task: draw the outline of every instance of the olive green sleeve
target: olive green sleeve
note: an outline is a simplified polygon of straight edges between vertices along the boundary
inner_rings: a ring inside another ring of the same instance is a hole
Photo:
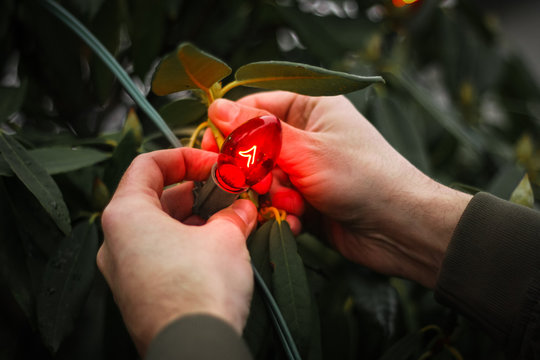
[[[191,360],[222,359],[251,360],[252,358],[246,345],[242,339],[229,324],[213,316],[200,314],[182,317],[174,321],[162,330],[153,340],[150,345],[145,358],[147,360],[161,360],[174,359]]]
[[[455,230],[440,271],[434,295],[438,301],[456,309],[479,324],[500,344],[504,347],[511,359],[535,359],[540,356],[540,212],[505,201],[485,193],[478,193],[471,201],[464,212]]]

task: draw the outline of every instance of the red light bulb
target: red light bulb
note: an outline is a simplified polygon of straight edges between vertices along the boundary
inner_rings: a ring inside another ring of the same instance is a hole
[[[232,193],[238,193],[246,190],[251,186],[261,181],[274,167],[280,152],[282,143],[281,126],[279,119],[272,115],[267,115],[254,118],[246,122],[237,128],[228,136],[223,144],[218,159],[217,167],[215,173],[215,178],[220,187],[225,190]]]

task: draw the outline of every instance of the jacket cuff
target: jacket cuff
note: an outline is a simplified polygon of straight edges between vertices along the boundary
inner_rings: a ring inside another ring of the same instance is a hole
[[[195,359],[199,360],[212,359],[230,359],[247,360],[252,358],[246,345],[241,338],[231,326],[222,320],[210,315],[202,314],[181,317],[166,326],[152,341],[145,357],[146,360],[181,359],[186,360]]]
[[[459,221],[447,250],[439,275],[434,297],[441,303],[456,309],[482,326],[490,335],[510,352],[519,353],[530,322],[539,315],[538,302],[540,291],[539,287],[540,273],[540,217],[538,212],[500,199],[485,193],[478,193],[470,202]]]

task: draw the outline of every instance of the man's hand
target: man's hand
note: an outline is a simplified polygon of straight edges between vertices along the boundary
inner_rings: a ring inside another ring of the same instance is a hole
[[[105,240],[97,255],[97,263],[112,290],[125,322],[139,350],[143,355],[153,337],[165,326],[176,318],[187,314],[204,313],[216,316],[226,321],[241,333],[246,322],[253,289],[253,276],[245,241],[256,222],[256,210],[254,205],[246,200],[238,200],[231,206],[215,214],[202,226],[203,220],[191,214],[193,182],[183,182],[164,191],[164,187],[186,180],[203,180],[208,178],[212,164],[217,160],[216,154],[195,149],[175,149],[158,151],[141,155],[135,159],[123,177],[111,201],[103,213],[102,222]]]
[[[241,99],[236,103],[226,100],[216,100],[209,109],[209,118],[226,134],[251,117],[270,113],[283,120],[283,145],[278,165],[288,176],[292,184],[310,204],[326,216],[334,244],[344,256],[380,272],[409,278],[431,288],[435,285],[441,262],[455,227],[471,196],[453,190],[437,183],[418,170],[389,145],[376,129],[363,117],[345,97],[309,97],[286,92],[277,91],[255,94]]]

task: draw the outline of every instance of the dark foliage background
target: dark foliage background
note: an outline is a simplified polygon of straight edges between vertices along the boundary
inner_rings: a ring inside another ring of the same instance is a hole
[[[496,21],[467,1],[422,1],[399,9],[388,1],[359,1],[155,0],[65,0],[60,2],[87,26],[105,44],[158,109],[185,93],[159,97],[150,92],[150,79],[160,58],[187,40],[228,63],[234,69],[253,60],[284,60],[300,62],[361,75],[383,75],[386,82],[347,96],[404,156],[426,173],[444,183],[472,191],[485,190],[507,199],[527,172],[533,193],[523,184],[516,199],[530,205],[538,198],[540,153],[536,144],[540,118],[540,89],[520,58],[502,46]],[[34,0],[1,0],[0,11],[0,239],[0,359],[129,359],[138,358],[107,286],[95,266],[95,255],[101,239],[99,215],[127,165],[137,153],[169,146],[158,130],[142,113],[128,111],[135,106],[106,67],[77,36]],[[451,358],[502,359],[499,349],[474,325],[435,302],[430,291],[404,280],[382,276],[347,262],[324,245],[324,234],[306,222],[307,233],[295,239],[313,297],[315,325],[312,329],[306,358],[370,359]],[[257,358],[282,358],[281,348],[269,327],[245,335]],[[161,113],[180,139],[188,138],[202,113],[185,121],[170,109]],[[240,87],[229,94],[233,99],[249,91]],[[25,175],[43,174],[37,181]],[[48,180],[62,192],[57,195]]]

